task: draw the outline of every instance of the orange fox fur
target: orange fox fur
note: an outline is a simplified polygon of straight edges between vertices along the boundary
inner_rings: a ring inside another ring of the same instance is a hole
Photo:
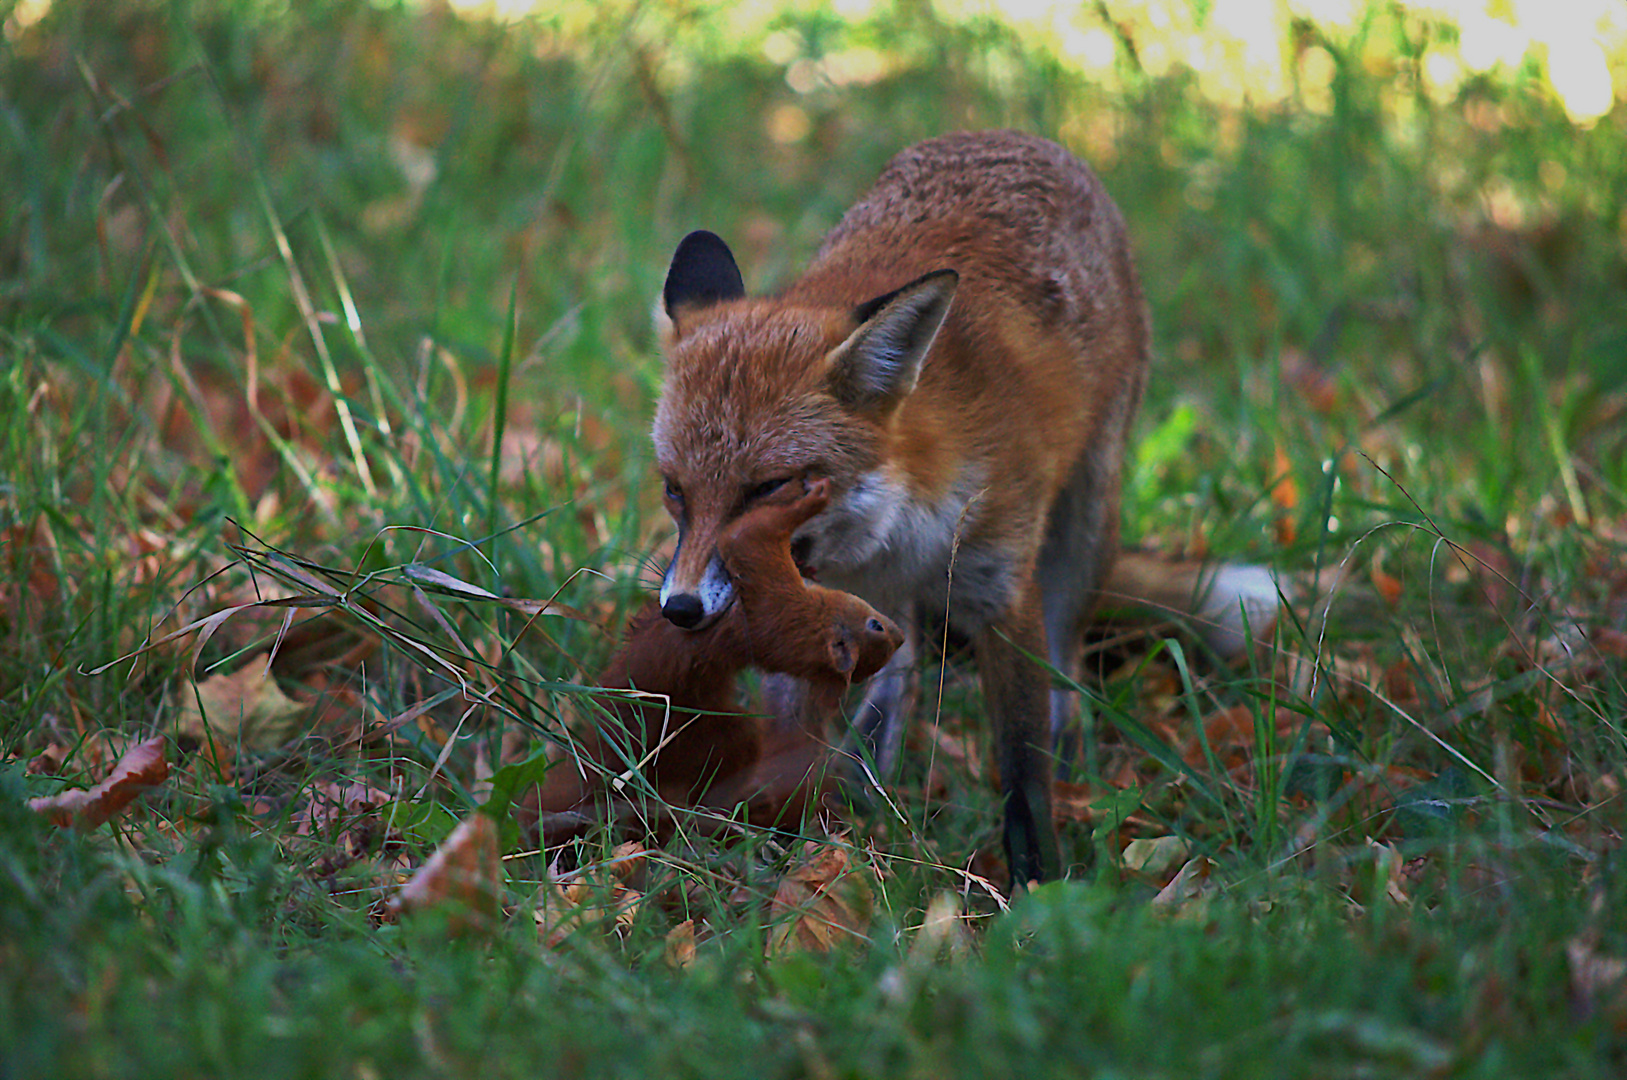
[[[604,796],[601,773],[613,775],[650,756],[643,772],[663,802],[676,806],[704,806],[727,810],[746,803],[749,819],[765,825],[785,812],[797,813],[815,792],[808,778],[819,758],[817,743],[801,735],[773,734],[765,756],[763,724],[734,705],[736,677],[747,665],[804,679],[814,690],[815,708],[835,709],[852,681],[867,679],[886,663],[903,638],[896,626],[859,598],[803,581],[789,551],[792,531],[828,505],[831,484],[821,480],[805,486],[799,481],[781,488],[731,524],[718,545],[741,600],[728,616],[701,631],[680,631],[650,604],[631,621],[624,644],[600,679],[603,688],[641,692],[611,699],[609,706],[625,736],[618,750],[608,735],[597,731],[583,742],[583,754],[598,767],[586,776],[566,761],[553,768],[533,803],[545,821]]]
[[[1148,320],[1122,217],[1090,169],[1054,143],[1008,131],[946,136],[903,150],[829,234],[807,270],[775,297],[750,298],[728,247],[712,233],[693,233],[677,248],[656,314],[667,365],[652,438],[680,542],[662,584],[662,611],[672,623],[696,629],[724,618],[738,598],[719,545],[733,521],[787,479],[829,478],[831,506],[801,528],[792,545],[799,564],[833,586],[861,595],[913,633],[918,610],[934,608],[973,639],[997,744],[1004,809],[1004,838],[1014,886],[1062,873],[1051,808],[1051,745],[1075,708],[1033,656],[1074,675],[1083,625],[1118,553],[1121,462],[1148,368]],[[870,689],[857,731],[884,771],[897,756],[914,643],[908,639]],[[817,722],[819,695],[780,687],[792,724]]]

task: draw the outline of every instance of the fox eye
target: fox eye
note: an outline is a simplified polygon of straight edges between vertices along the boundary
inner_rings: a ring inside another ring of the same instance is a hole
[[[792,477],[779,477],[764,481],[748,488],[745,493],[744,503],[748,505],[766,497],[772,494],[791,481]]]

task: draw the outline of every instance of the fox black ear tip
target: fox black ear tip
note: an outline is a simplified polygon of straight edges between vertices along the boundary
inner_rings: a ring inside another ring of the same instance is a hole
[[[674,254],[663,288],[662,300],[669,316],[680,306],[691,305],[705,306],[720,301],[740,298],[745,295],[743,279],[730,249],[723,239],[709,230],[695,230],[686,235],[680,242]]]
[[[690,232],[683,237],[679,244],[676,254],[691,253],[707,249],[729,251],[726,243],[717,233],[704,229],[697,229]]]

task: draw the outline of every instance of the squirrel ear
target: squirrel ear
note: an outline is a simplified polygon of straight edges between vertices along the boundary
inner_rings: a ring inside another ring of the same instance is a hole
[[[839,675],[850,676],[857,664],[857,657],[850,637],[845,628],[839,626],[834,628],[828,643],[829,658],[832,669]]]
[[[680,308],[691,306],[704,307],[720,301],[742,298],[745,294],[743,280],[732,253],[726,243],[714,233],[702,229],[690,233],[680,242],[668,271],[662,294],[662,306],[667,317],[675,320]]]
[[[860,305],[853,314],[860,324],[828,357],[829,386],[835,398],[854,407],[884,413],[899,403],[914,389],[926,355],[948,313],[959,281],[957,272],[947,269],[931,272],[894,291]]]

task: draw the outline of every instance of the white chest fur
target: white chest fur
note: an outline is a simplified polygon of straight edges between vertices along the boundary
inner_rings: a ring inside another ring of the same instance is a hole
[[[908,617],[908,608],[916,603],[937,611],[948,610],[956,625],[974,630],[1008,605],[1013,581],[1006,553],[969,540],[978,534],[979,497],[984,488],[982,469],[966,469],[942,498],[930,501],[916,497],[902,478],[883,467],[864,475],[847,493],[799,531],[798,537],[812,543],[806,561],[822,583],[856,593],[895,617]]]

